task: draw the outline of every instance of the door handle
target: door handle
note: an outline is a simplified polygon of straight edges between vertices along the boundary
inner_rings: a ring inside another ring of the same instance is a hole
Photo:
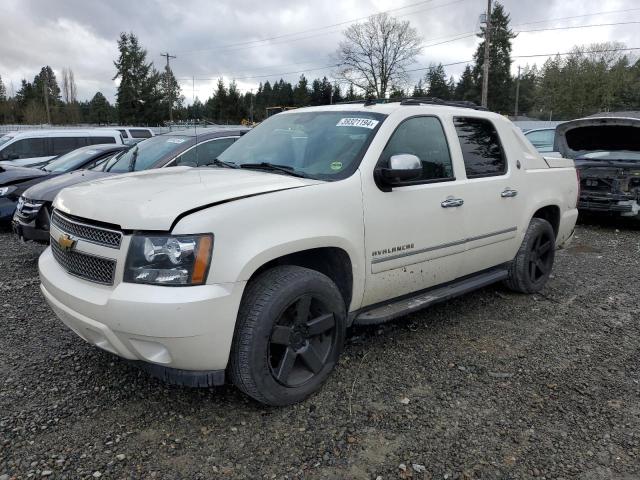
[[[462,206],[464,204],[464,200],[459,198],[448,198],[440,203],[443,208],[449,208]]]
[[[519,191],[511,189],[508,188],[501,192],[501,197],[503,198],[516,197]]]

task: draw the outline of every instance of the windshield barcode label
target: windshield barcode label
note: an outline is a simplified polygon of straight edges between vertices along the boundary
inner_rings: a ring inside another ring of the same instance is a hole
[[[343,118],[335,125],[338,127],[359,127],[371,129],[375,128],[379,122],[379,121],[366,118]]]

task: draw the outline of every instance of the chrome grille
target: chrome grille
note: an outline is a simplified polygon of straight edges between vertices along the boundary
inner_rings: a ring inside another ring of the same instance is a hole
[[[72,250],[63,250],[59,245],[55,238],[52,237],[50,242],[53,255],[56,260],[68,273],[86,280],[107,285],[113,285],[116,266],[116,261],[79,252]]]
[[[82,239],[89,242],[108,247],[119,249],[122,241],[122,233],[114,230],[111,230],[87,224],[70,219],[54,210],[51,223],[62,231]]]
[[[21,196],[18,201],[16,209],[18,216],[23,219],[29,221],[34,219],[37,215],[44,202],[40,201],[33,201]]]

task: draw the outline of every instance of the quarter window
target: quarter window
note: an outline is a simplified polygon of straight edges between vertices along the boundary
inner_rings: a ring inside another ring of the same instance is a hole
[[[411,154],[417,156],[422,164],[422,177],[407,183],[418,183],[436,180],[454,179],[452,163],[446,137],[440,121],[434,117],[414,117],[406,120],[398,126],[384,149],[380,159],[379,166],[388,167],[391,156],[402,154]]]
[[[150,138],[152,135],[150,131],[149,130],[141,129],[130,129],[129,131],[130,133],[132,138]]]
[[[454,124],[460,141],[467,177],[472,178],[502,175],[506,173],[506,161],[496,128],[488,120],[477,118],[459,118],[454,118]]]

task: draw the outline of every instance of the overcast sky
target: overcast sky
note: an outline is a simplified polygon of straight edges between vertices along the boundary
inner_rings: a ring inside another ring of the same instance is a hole
[[[390,14],[409,21],[424,39],[425,48],[413,68],[427,67],[432,62],[445,64],[470,60],[478,42],[475,37],[440,43],[479,30],[479,16],[486,7],[486,0],[344,0],[337,2],[294,0],[183,0],[176,2],[153,0],[57,0],[3,0],[0,6],[0,73],[9,93],[12,85],[18,90],[21,78],[31,80],[43,65],[50,65],[60,80],[62,68],[69,67],[74,71],[80,100],[91,98],[98,90],[113,102],[117,85],[112,79],[115,73],[113,61],[117,56],[116,40],[121,31],[131,31],[137,35],[157,68],[163,68],[165,60],[159,55],[166,51],[178,57],[171,62],[188,104],[196,96],[203,100],[210,96],[217,77],[235,78],[242,92],[254,88],[262,81],[283,78],[294,83],[303,71],[308,78],[330,76],[332,59],[343,30],[351,22],[377,12],[391,10]],[[530,55],[568,51],[575,45],[617,40],[631,47],[640,47],[640,0],[503,0],[503,5],[510,14],[514,30],[522,30],[626,22],[639,22],[620,25],[520,33],[513,43],[513,55]],[[515,58],[513,66],[543,62],[545,58]],[[456,76],[464,69],[464,64],[446,67],[447,73]],[[412,79],[416,81],[423,72],[415,72]]]

